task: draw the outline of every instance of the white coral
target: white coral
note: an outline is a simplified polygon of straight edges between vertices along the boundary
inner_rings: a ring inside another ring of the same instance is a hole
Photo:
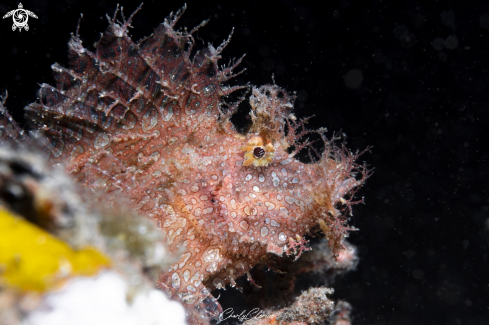
[[[182,306],[177,302],[168,300],[163,292],[153,289],[138,293],[132,298],[132,302],[128,302],[128,283],[120,275],[113,271],[107,271],[94,278],[80,278],[74,279],[67,283],[60,291],[49,294],[44,298],[42,304],[25,319],[22,325],[113,325],[163,325],[167,324],[176,325],[185,325],[185,312]]]

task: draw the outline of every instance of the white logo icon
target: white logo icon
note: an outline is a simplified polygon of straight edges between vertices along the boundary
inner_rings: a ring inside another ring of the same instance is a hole
[[[30,16],[37,19],[38,17],[31,11],[23,9],[23,5],[19,2],[18,8],[9,12],[3,16],[3,19],[7,18],[11,16],[13,17],[13,21],[14,23],[12,26],[12,30],[15,31],[17,27],[18,28],[20,32],[24,27],[27,32],[29,29],[29,27],[27,23],[28,21],[28,17]]]

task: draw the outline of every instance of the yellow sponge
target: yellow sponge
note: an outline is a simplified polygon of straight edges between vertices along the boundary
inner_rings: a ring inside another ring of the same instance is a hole
[[[88,247],[77,251],[73,249],[68,245],[48,233],[25,220],[12,214],[0,207],[0,283],[9,286],[25,290],[42,292],[52,288],[68,277],[75,276],[88,276],[95,275],[101,268],[110,266],[110,260],[95,248]]]

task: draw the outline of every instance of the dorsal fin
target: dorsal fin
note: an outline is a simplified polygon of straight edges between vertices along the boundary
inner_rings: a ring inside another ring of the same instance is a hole
[[[230,67],[219,69],[217,62],[220,56],[221,46],[216,50],[210,45],[191,57],[194,41],[191,33],[174,30],[174,27],[183,10],[172,14],[155,30],[154,34],[139,44],[134,43],[127,34],[133,15],[127,21],[119,22],[115,18],[109,19],[109,26],[98,42],[95,54],[84,48],[78,35],[72,35],[69,45],[69,68],[64,68],[57,64],[52,65],[57,87],[43,84],[39,92],[39,100],[26,108],[26,118],[31,128],[43,130],[48,140],[46,144],[49,148],[54,162],[61,162],[78,154],[96,150],[107,150],[111,143],[123,137],[138,138],[157,137],[161,129],[174,125],[185,125],[188,120],[198,119],[199,123],[215,123],[218,119],[222,96],[242,87],[226,88],[221,84],[233,77],[232,70],[239,64],[240,60]]]

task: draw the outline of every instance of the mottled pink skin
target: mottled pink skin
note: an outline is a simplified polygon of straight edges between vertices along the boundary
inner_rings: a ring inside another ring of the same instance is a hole
[[[173,30],[179,14],[168,19],[155,30],[155,35],[138,46],[126,35],[129,22],[117,23],[112,19],[94,54],[84,49],[78,37],[74,35],[69,43],[70,69],[54,65],[57,87],[42,85],[39,102],[28,107],[26,116],[32,120],[34,127],[45,132],[44,142],[53,164],[62,162],[80,183],[102,194],[101,202],[121,202],[156,221],[166,235],[171,251],[182,253],[182,258],[160,277],[160,284],[172,296],[190,305],[200,302],[212,289],[221,287],[247,272],[256,264],[267,260],[269,254],[291,253],[295,243],[304,248],[303,236],[324,219],[323,227],[333,251],[337,252],[347,231],[346,218],[334,207],[339,203],[350,205],[350,201],[341,199],[363,183],[367,175],[364,168],[355,164],[356,156],[343,149],[336,148],[318,132],[325,142],[325,152],[313,164],[303,164],[286,152],[289,146],[300,147],[293,135],[299,131],[290,112],[294,100],[276,86],[267,86],[254,90],[252,133],[245,135],[238,134],[229,120],[234,106],[225,103],[223,98],[238,88],[226,88],[223,83],[231,77],[234,66],[220,70],[216,63],[224,46],[215,49],[211,45],[190,58],[193,39],[191,34]],[[274,153],[271,163],[263,167],[243,166],[243,147],[251,137],[260,136],[273,145]],[[361,179],[355,180],[355,171],[363,172]],[[277,92],[283,95],[278,99]]]

